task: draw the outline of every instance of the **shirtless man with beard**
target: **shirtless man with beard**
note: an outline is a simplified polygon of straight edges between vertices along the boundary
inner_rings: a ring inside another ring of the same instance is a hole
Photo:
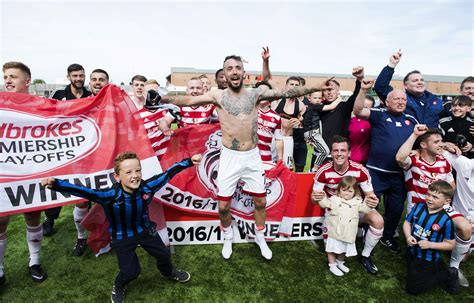
[[[283,98],[292,98],[322,90],[321,86],[311,88],[305,87],[294,87],[290,89],[280,90],[270,89],[266,84],[253,89],[243,89],[244,66],[241,57],[232,55],[225,58],[223,66],[223,71],[228,87],[223,90],[213,90],[201,96],[164,96],[160,99],[165,103],[169,102],[179,106],[195,106],[207,104],[215,105],[219,117],[222,134],[222,148],[217,180],[219,205],[219,215],[223,232],[224,244],[222,254],[225,259],[230,258],[232,251],[233,233],[231,225],[232,219],[230,211],[231,200],[239,180],[244,181],[243,191],[253,197],[255,205],[256,242],[260,248],[263,257],[268,260],[272,258],[272,251],[268,248],[264,236],[265,230],[266,208],[265,174],[257,145],[257,131],[258,109],[259,102],[265,100],[273,101]]]

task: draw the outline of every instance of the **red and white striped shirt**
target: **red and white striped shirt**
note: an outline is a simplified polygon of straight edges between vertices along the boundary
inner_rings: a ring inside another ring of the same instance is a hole
[[[211,104],[207,104],[209,105],[197,106],[185,107],[181,107],[181,113],[182,119],[178,125],[180,128],[185,127],[189,125],[210,124],[211,122],[211,118],[214,112],[215,106]]]
[[[157,156],[160,161],[162,157],[166,150],[171,137],[165,135],[159,130],[159,121],[169,112],[165,109],[160,109],[154,112],[149,111],[144,107],[137,111],[141,117],[149,139],[156,156]]]
[[[257,128],[258,146],[259,150],[262,161],[272,161],[272,141],[274,137],[277,140],[281,140],[282,137],[281,132],[281,117],[273,110],[270,108],[266,111],[261,110],[263,109],[258,109],[258,130]]]
[[[336,190],[339,183],[341,179],[345,176],[351,176],[355,177],[363,193],[372,192],[373,189],[370,176],[368,171],[362,164],[349,160],[349,166],[347,171],[342,174],[339,173],[334,169],[333,162],[329,162],[325,164],[319,168],[315,175],[313,187],[313,191],[320,191],[324,190],[328,198],[336,194]]]
[[[404,164],[406,186],[408,191],[407,198],[408,203],[426,203],[426,194],[428,190],[428,186],[435,181],[439,180],[443,180],[449,183],[453,182],[452,168],[448,161],[443,156],[437,155],[434,163],[431,164],[427,162],[420,157],[412,156],[408,157]]]

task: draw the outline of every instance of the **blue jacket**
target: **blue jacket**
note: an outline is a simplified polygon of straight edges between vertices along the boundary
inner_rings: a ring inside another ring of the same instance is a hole
[[[405,113],[415,117],[421,124],[425,124],[430,128],[438,128],[440,118],[446,116],[446,113],[444,109],[442,100],[435,95],[425,90],[422,96],[418,97],[415,96],[406,91],[407,97],[407,105]],[[388,94],[394,89],[390,84],[390,82],[394,73],[394,69],[388,66],[385,66],[377,78],[374,89],[377,94],[382,101],[385,101]]]

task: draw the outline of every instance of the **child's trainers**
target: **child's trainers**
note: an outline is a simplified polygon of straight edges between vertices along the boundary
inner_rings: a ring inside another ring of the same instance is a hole
[[[124,300],[125,294],[125,290],[114,285],[112,290],[111,297],[111,302],[114,303],[122,303]]]
[[[183,283],[189,281],[191,276],[190,276],[189,272],[182,270],[177,269],[173,269],[171,276],[169,276],[169,279],[175,281]]]
[[[347,273],[351,270],[348,267],[343,264],[346,262],[342,261],[336,260],[337,268],[341,270],[343,273]]]
[[[345,274],[338,268],[336,263],[332,263],[334,264],[329,264],[329,269],[331,272],[332,273],[337,276],[342,276]]]

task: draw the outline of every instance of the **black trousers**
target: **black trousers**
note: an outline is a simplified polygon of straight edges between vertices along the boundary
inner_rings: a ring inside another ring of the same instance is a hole
[[[56,207],[54,208],[50,208],[45,210],[45,215],[48,219],[53,220],[59,219],[58,218],[61,211],[62,207]]]
[[[294,143],[293,156],[295,168],[295,172],[303,172],[306,163],[307,151],[307,145],[305,141],[303,136],[296,136],[298,137],[294,137]]]
[[[164,245],[160,237],[153,227],[149,231],[145,231],[138,235],[133,237],[120,240],[112,240],[112,247],[115,249],[118,261],[119,268],[119,272],[116,277],[115,282],[116,287],[122,288],[131,281],[137,278],[141,270],[140,265],[136,251],[137,246],[140,245],[151,255],[156,258],[157,267],[163,276],[167,277],[171,276],[173,268],[171,261],[171,254],[169,248]]]
[[[444,286],[448,279],[449,274],[447,268],[443,262],[429,262],[415,257],[409,252],[407,252],[407,268],[406,287],[406,291],[411,294],[419,294],[427,291],[438,286]]]

